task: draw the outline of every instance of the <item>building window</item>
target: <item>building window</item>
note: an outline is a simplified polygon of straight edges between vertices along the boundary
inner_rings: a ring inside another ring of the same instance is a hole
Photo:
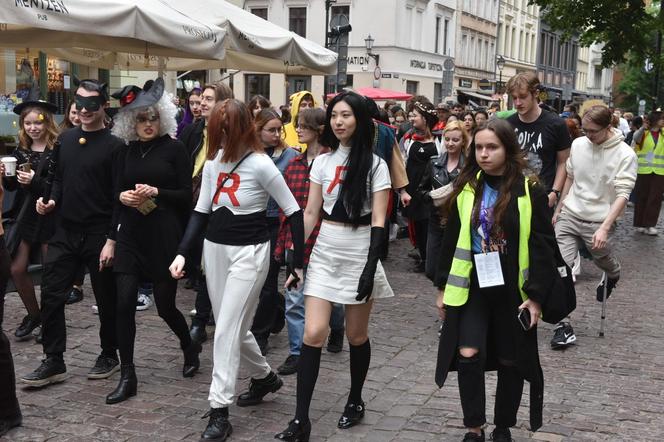
[[[295,8],[289,8],[289,30],[305,38],[306,38],[306,15],[307,9],[302,7]]]
[[[449,36],[449,26],[450,22],[449,18],[444,20],[443,41],[443,53],[446,55],[450,55],[449,52],[448,40]]]
[[[265,20],[269,19],[268,18],[268,9],[266,8],[253,8],[249,11],[253,14]]]
[[[435,28],[435,45],[434,52],[436,53],[440,53],[440,45],[441,17],[437,15],[436,19]]]
[[[253,96],[257,95],[261,95],[269,99],[270,95],[270,74],[245,74],[245,102],[248,103]]]
[[[602,76],[602,68],[600,67],[595,67],[594,70],[594,83],[593,87],[598,89],[601,88]]]
[[[434,104],[440,103],[442,102],[444,97],[442,95],[442,83],[440,83],[436,82],[435,84],[434,82]]]
[[[413,95],[417,95],[418,93],[419,82],[417,81],[413,81],[407,80],[406,83],[406,93],[409,94]]]
[[[286,96],[288,97],[294,93],[306,90],[307,91],[311,91],[311,76],[286,76],[287,85],[287,92]]]
[[[331,17],[334,17],[338,15],[345,15],[350,21],[349,9],[350,11],[350,6],[346,5],[347,6],[332,6],[330,12],[331,10]]]

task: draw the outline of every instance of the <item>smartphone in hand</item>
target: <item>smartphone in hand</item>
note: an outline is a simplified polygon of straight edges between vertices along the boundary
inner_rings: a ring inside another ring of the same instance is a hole
[[[531,320],[530,311],[527,309],[519,309],[519,312],[517,316],[517,319],[521,326],[524,331],[528,331],[531,327]]]
[[[26,173],[30,173],[31,169],[31,163],[30,165],[29,161],[18,166],[19,170]]]

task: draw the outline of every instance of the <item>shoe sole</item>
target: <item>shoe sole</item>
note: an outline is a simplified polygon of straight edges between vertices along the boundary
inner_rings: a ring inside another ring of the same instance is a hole
[[[59,383],[63,382],[66,378],[66,372],[64,373],[57,374],[44,379],[34,380],[25,379],[21,379],[22,383],[30,387],[38,388],[53,384]]]
[[[116,365],[112,369],[105,373],[88,373],[87,378],[95,380],[108,378],[118,371],[120,371],[120,364]]]
[[[569,338],[563,343],[561,342],[551,343],[551,348],[554,349],[559,349],[564,348],[572,344],[577,340],[576,336],[574,336]]]
[[[144,311],[150,308],[150,306],[137,306],[136,309],[136,311]]]
[[[239,397],[237,401],[236,400],[236,405],[239,407],[244,407],[256,405],[262,402],[265,396],[264,396],[257,400],[247,401],[240,401]],[[283,385],[283,380],[279,379],[278,380],[279,382],[273,386],[271,390],[270,389],[266,395],[270,393],[274,393],[280,389]]]

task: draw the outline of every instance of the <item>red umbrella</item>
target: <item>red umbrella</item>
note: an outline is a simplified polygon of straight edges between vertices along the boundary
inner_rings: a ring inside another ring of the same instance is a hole
[[[368,87],[364,87],[353,90],[357,93],[361,95],[366,96],[375,100],[391,100],[404,101],[410,99],[413,95],[406,93],[387,89]],[[326,96],[330,98],[336,95],[336,93],[331,93]]]

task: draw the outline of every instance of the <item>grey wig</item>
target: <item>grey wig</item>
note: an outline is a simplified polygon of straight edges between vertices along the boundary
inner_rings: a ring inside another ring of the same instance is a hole
[[[176,116],[177,112],[177,108],[173,102],[173,98],[172,94],[164,92],[164,93],[158,102],[151,106],[139,108],[127,111],[120,110],[114,118],[114,124],[111,133],[128,143],[139,139],[136,130],[136,118],[139,113],[150,112],[158,114],[160,126],[159,137],[168,134],[172,137],[175,137],[177,126]]]

